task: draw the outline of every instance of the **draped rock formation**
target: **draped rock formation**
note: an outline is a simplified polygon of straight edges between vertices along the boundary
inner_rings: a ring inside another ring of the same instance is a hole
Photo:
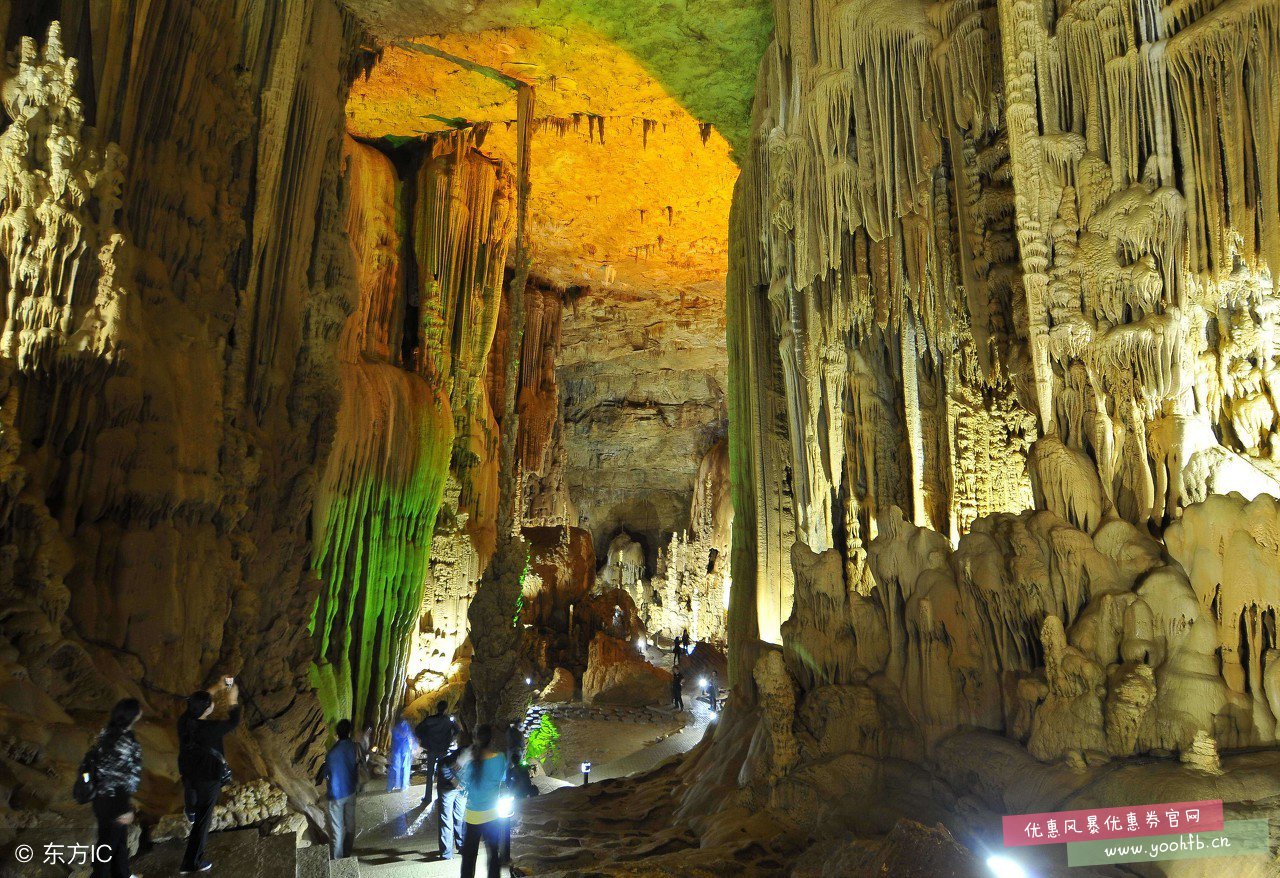
[[[734,681],[761,714],[739,795],[807,826],[885,832],[897,816],[931,812],[976,840],[995,838],[990,816],[955,811],[976,777],[939,768],[962,747],[994,796],[993,810],[1043,811],[1063,803],[1051,790],[1082,789],[1134,755],[1179,756],[1189,768],[1160,771],[1172,786],[1150,794],[1138,777],[1093,799],[1113,805],[1190,788],[1228,763],[1230,750],[1278,744],[1273,611],[1280,554],[1273,521],[1280,494],[1276,262],[1280,21],[1274,2],[1142,5],[1092,0],[1047,5],[1018,0],[896,3],[780,3],[774,39],[760,68],[752,137],[732,209],[729,296],[730,420],[735,552],[729,628]],[[823,808],[822,766],[881,801],[876,816]],[[1037,787],[1033,769],[1034,761],[1063,763],[1082,778]],[[928,773],[950,785],[925,810],[913,792]],[[789,722],[777,718],[777,691],[796,695]],[[960,743],[959,728],[989,729],[1014,743],[972,735]],[[1266,796],[1240,756],[1244,786]],[[1251,794],[1222,785],[1216,793],[1234,802]]]
[[[307,619],[316,594],[306,522],[337,406],[336,340],[351,303],[352,276],[343,230],[340,161],[346,88],[359,67],[362,30],[346,10],[329,0],[293,4],[180,1],[122,5],[17,1],[0,5],[12,55],[4,76],[0,275],[6,283],[0,353],[0,429],[5,489],[0,516],[3,664],[4,786],[7,803],[36,811],[65,799],[88,734],[116,697],[139,695],[151,720],[144,800],[166,810],[174,805],[172,719],[184,695],[228,672],[242,677],[248,702],[246,730],[230,752],[237,769],[250,774],[274,773],[302,803],[315,796],[308,782],[295,783],[291,762],[306,757],[322,732],[307,677]]]
[[[512,164],[516,158],[516,129],[509,89],[493,76],[458,76],[456,66],[408,47],[426,45],[535,82],[540,92],[533,123],[529,231],[533,261],[517,401],[521,421],[520,478],[530,525],[566,524],[591,530],[597,558],[606,559],[609,542],[623,530],[643,544],[649,576],[655,575],[659,553],[676,533],[692,528],[688,516],[702,457],[725,432],[724,276],[727,262],[727,215],[734,168],[727,140],[714,125],[701,125],[664,85],[661,70],[650,68],[588,27],[562,42],[554,29],[440,24],[450,12],[423,9],[423,29],[412,43],[392,42],[369,78],[355,83],[348,111],[351,130],[363,138],[418,139],[460,121],[484,131],[483,151]],[[762,17],[762,7],[715,2],[672,15],[745,25]],[[695,87],[712,90],[742,78],[741,70],[721,69]],[[514,16],[560,16],[551,6],[508,9]],[[639,8],[619,7],[621,27],[641,27]],[[743,51],[745,42],[723,46],[730,32],[714,32],[712,50]],[[745,116],[746,93],[725,110]],[[660,31],[664,39],[679,26],[663,18]],[[477,19],[488,22],[499,10],[477,10]]]
[[[402,701],[412,630],[417,627],[434,526],[445,488],[455,431],[468,438],[484,361],[493,334],[510,227],[509,192],[497,167],[460,139],[439,144],[419,172],[413,229],[422,289],[412,298],[402,295],[396,202],[399,189],[391,161],[369,147],[348,144],[351,192],[347,231],[356,254],[361,303],[344,328],[339,350],[343,364],[343,393],[335,440],[316,507],[317,531],[322,548],[314,563],[328,587],[316,609],[317,652],[316,685],[333,716],[377,723],[387,719]],[[398,365],[404,351],[409,351],[408,369]]]

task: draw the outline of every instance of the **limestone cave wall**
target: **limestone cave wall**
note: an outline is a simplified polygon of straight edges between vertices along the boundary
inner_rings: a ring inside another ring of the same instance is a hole
[[[1226,750],[1277,745],[1276,652],[1278,457],[1277,241],[1277,6],[1272,2],[1173,4],[944,0],[901,4],[781,3],[759,76],[751,139],[732,209],[729,293],[730,447],[735,510],[730,628],[734,681],[759,704],[760,719],[745,775],[757,779],[751,794],[810,825],[819,766],[839,757],[856,781],[910,800],[915,781],[860,758],[928,765],[963,726],[1004,734],[1033,758],[1082,770],[1138,754],[1172,756],[1211,776]]]
[[[623,530],[644,547],[650,575],[657,567],[657,555],[675,533],[690,528],[689,509],[697,486],[699,462],[726,430],[724,323],[721,298],[696,291],[685,292],[657,285],[641,294],[597,290],[580,296],[564,308],[557,374],[564,420],[564,478],[581,526],[594,533],[597,557],[606,558],[609,542]]]
[[[321,732],[319,707],[306,681],[311,649],[305,625],[317,596],[308,519],[341,399],[337,351],[344,319],[354,304],[352,267],[344,237],[341,158],[346,91],[364,58],[360,25],[332,0],[292,3],[173,0],[149,3],[16,2],[0,3],[9,57],[4,76],[3,180],[0,206],[6,291],[0,373],[4,485],[0,516],[5,749],[0,762],[8,805],[36,809],[67,794],[65,782],[104,710],[125,693],[143,698],[153,753],[143,798],[164,799],[175,771],[168,737],[178,698],[228,672],[244,680],[250,732],[233,756],[256,773],[278,770],[305,754]]]

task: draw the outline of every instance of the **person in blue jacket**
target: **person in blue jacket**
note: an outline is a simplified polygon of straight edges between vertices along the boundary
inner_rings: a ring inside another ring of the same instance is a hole
[[[326,810],[331,851],[331,859],[341,859],[351,854],[356,830],[356,796],[359,786],[359,766],[361,755],[359,747],[351,740],[352,724],[350,720],[344,719],[338,722],[335,729],[337,741],[329,751],[317,777],[317,784],[327,783],[327,801]]]
[[[388,776],[387,787],[388,791],[398,791],[409,787],[413,760],[417,747],[417,741],[412,724],[401,713],[392,731],[388,767]]]

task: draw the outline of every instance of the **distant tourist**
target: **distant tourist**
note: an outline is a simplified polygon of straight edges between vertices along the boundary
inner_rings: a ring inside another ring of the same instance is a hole
[[[717,672],[712,671],[711,676],[710,688],[708,693],[710,706],[712,711],[719,711],[719,702],[720,690],[718,676]]]
[[[415,730],[416,738],[426,757],[426,771],[427,777],[423,799],[424,808],[431,803],[433,796],[433,784],[438,763],[453,747],[457,726],[452,716],[448,714],[448,701],[441,700],[436,703],[435,712],[422,719]]]
[[[413,727],[402,712],[393,728],[391,738],[391,749],[389,753],[387,791],[398,791],[407,788],[411,781],[412,764],[417,745]]]
[[[683,674],[678,668],[674,670],[672,677],[671,689],[672,705],[675,710],[680,711],[684,711],[683,694]]]
[[[502,837],[503,821],[499,813],[499,798],[507,768],[505,755],[501,749],[495,749],[491,725],[481,725],[476,729],[471,762],[465,774],[467,797],[465,816],[466,825],[462,851],[461,878],[474,878],[480,842],[484,841],[487,854],[487,878],[499,878],[502,860]]]
[[[466,747],[470,746],[471,742],[464,733],[458,742],[458,746],[453,748],[437,761],[436,784],[439,792],[438,825],[439,858],[448,860],[461,851],[465,829],[465,810],[467,795],[464,786],[464,776],[470,760]]]
[[[94,859],[93,878],[127,878],[131,876],[128,830],[135,817],[132,799],[140,783],[142,768],[142,753],[132,729],[142,713],[139,700],[130,698],[119,701],[113,708],[107,724],[99,735],[81,766],[82,778],[86,792],[92,796],[92,806],[98,828],[98,847],[109,850],[108,856],[98,852]]]
[[[327,782],[327,818],[332,860],[337,860],[349,856],[353,848],[356,824],[356,797],[359,787],[359,768],[362,757],[359,747],[351,740],[352,724],[350,720],[344,719],[337,723],[335,730],[338,739],[328,752],[317,778],[317,784]]]
[[[223,737],[237,726],[240,720],[239,693],[238,685],[232,677],[225,677],[220,685],[193,693],[187,700],[187,707],[177,724],[179,743],[178,767],[183,781],[186,816],[192,824],[184,857],[180,869],[182,875],[207,871],[213,866],[203,855],[214,811],[222,787],[231,782],[231,773],[224,754]],[[226,720],[210,720],[214,709],[215,693],[226,692],[230,711]]]

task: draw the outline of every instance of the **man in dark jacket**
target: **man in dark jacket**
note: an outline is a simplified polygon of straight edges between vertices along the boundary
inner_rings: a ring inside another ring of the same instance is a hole
[[[452,748],[457,728],[453,717],[447,713],[448,705],[447,701],[441,700],[437,703],[435,713],[424,718],[415,729],[415,734],[426,757],[426,782],[423,801],[423,806],[429,806],[433,797],[433,783],[439,762]]]
[[[99,736],[87,762],[95,784],[92,806],[98,824],[98,850],[109,849],[109,856],[94,856],[93,878],[130,878],[131,874],[128,840],[128,828],[135,818],[131,799],[140,784],[142,769],[142,753],[132,729],[141,714],[139,701],[131,698],[120,701],[114,706],[108,723]]]
[[[358,768],[361,758],[359,747],[351,740],[352,722],[345,719],[337,723],[335,730],[338,740],[329,751],[317,778],[317,783],[328,782],[327,813],[332,859],[337,860],[349,855],[352,850],[355,832],[356,808],[356,795],[359,785]]]
[[[204,858],[204,850],[214,811],[223,783],[230,779],[223,749],[223,738],[239,724],[240,714],[238,685],[228,676],[222,685],[193,693],[187,700],[187,711],[178,719],[179,754],[178,763],[183,782],[186,814],[192,825],[179,874],[191,874],[208,871],[213,865]],[[214,693],[220,690],[227,692],[230,711],[226,720],[210,720],[214,707]]]

